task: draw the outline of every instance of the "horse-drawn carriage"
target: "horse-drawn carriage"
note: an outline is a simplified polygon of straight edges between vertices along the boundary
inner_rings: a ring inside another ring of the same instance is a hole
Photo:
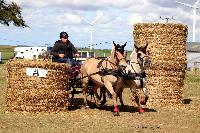
[[[143,80],[145,76],[144,73],[144,67],[148,61],[148,59],[146,55],[141,49],[137,49],[132,52],[130,62],[127,64],[126,58],[124,56],[124,48],[126,44],[122,45],[116,44],[113,41],[114,47],[112,51],[111,50],[111,55],[106,58],[90,58],[85,61],[82,65],[74,65],[66,70],[67,80],[67,84],[66,89],[69,93],[69,102],[73,99],[75,94],[83,93],[84,97],[84,103],[86,107],[89,107],[87,101],[88,94],[92,100],[93,99],[98,107],[105,103],[106,99],[105,92],[105,88],[112,95],[112,99],[114,103],[114,115],[119,115],[119,111],[117,105],[117,97],[119,97],[122,105],[124,105],[122,99],[122,93],[124,86],[128,86],[131,90],[133,96],[141,112],[143,112],[140,104],[145,104],[148,98],[146,91],[145,94],[145,100],[142,100],[139,104],[139,98],[136,91],[137,87],[143,87],[144,83]],[[82,89],[78,91],[78,88]]]

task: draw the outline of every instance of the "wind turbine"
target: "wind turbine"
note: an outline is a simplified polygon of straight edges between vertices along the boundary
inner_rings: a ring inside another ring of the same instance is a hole
[[[100,20],[98,19],[104,14],[101,12],[97,12],[97,16],[91,23],[86,20],[83,18],[83,19],[90,27],[90,44],[89,42],[90,46],[89,45],[90,49],[91,50],[92,50],[93,42],[93,30],[94,24],[98,21],[96,20]]]
[[[196,30],[195,32],[196,28],[196,14],[198,7],[199,9],[199,4],[200,0],[197,0],[193,6],[188,4],[183,3],[178,1],[175,1],[178,3],[186,6],[192,8],[193,14],[193,42],[195,42],[195,36]]]

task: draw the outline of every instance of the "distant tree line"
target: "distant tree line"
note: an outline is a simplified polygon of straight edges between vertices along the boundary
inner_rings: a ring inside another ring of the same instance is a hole
[[[21,15],[21,7],[19,7],[16,3],[12,2],[8,4],[8,3],[5,2],[5,0],[0,0],[0,24],[2,24],[8,26],[11,24],[9,23],[14,23],[12,24],[18,27],[28,27],[28,26],[23,19],[23,17]]]

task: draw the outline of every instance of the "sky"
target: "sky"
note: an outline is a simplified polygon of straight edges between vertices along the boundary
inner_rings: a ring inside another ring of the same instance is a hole
[[[172,22],[181,23],[189,26],[188,41],[192,41],[192,28],[193,16],[192,9],[177,3],[173,0],[6,0],[7,3],[14,2],[18,4],[22,9],[22,14],[23,18],[30,27],[31,28],[22,28],[13,26],[12,24],[8,27],[4,25],[0,25],[0,45],[18,45],[41,46],[53,46],[55,41],[59,39],[59,33],[62,31],[66,31],[69,35],[69,40],[77,47],[88,47],[90,40],[90,27],[88,23],[95,21],[93,28],[93,40],[94,48],[107,49],[111,49],[113,40],[114,42],[122,44],[127,43],[126,50],[133,50],[133,27],[135,23],[158,22],[165,22],[164,18],[175,18],[168,21]],[[196,41],[200,42],[200,10],[197,10],[196,23]],[[177,0],[192,5],[197,1],[195,0]]]

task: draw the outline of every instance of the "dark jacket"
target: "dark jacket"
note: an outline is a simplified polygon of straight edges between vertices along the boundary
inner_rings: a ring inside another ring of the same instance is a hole
[[[63,54],[66,56],[63,58],[67,58],[72,59],[75,53],[76,54],[78,52],[72,43],[68,40],[65,45],[61,40],[57,40],[59,41],[56,41],[52,49],[50,54],[53,55],[53,59],[57,59],[61,58],[59,56],[59,54]]]

